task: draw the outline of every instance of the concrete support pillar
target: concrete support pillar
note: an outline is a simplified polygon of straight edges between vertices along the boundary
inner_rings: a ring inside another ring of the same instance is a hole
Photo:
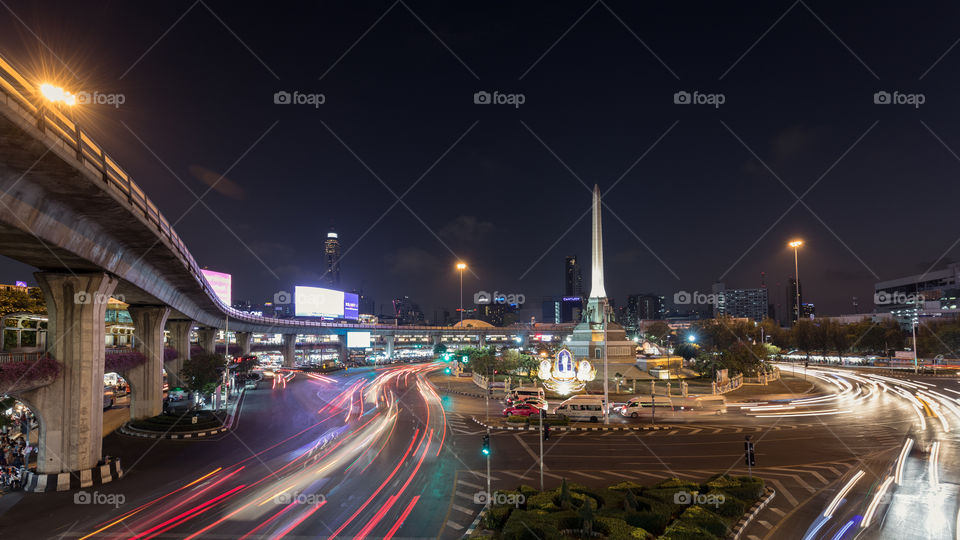
[[[164,306],[131,306],[127,309],[133,322],[136,349],[146,357],[146,362],[139,366],[129,369],[124,375],[131,387],[130,406],[130,419],[134,420],[156,416],[162,412],[163,384],[162,368],[163,364],[164,331],[171,308]]]
[[[283,367],[290,368],[295,368],[295,351],[297,334],[283,334],[282,350],[283,356]]]
[[[49,316],[47,350],[61,366],[61,372],[52,384],[24,393],[21,397],[40,419],[37,472],[43,474],[79,471],[95,467],[102,457],[103,381],[105,345],[105,313],[108,299],[113,293],[119,281],[107,273],[75,274],[37,272],[35,276],[43,292]]]
[[[180,375],[184,362],[190,358],[190,351],[191,347],[190,338],[191,331],[195,325],[194,321],[190,320],[167,320],[167,327],[169,334],[169,345],[177,351],[177,358],[169,362],[166,362],[164,366],[168,375],[168,382],[171,387],[179,386],[183,386]]]
[[[239,347],[241,356],[246,356],[250,354],[251,348],[252,332],[236,332],[235,335],[238,347]]]
[[[481,347],[485,347],[486,345],[486,336],[483,334],[478,334],[478,346]]]
[[[438,345],[442,343],[442,339],[440,334],[437,334],[432,337],[433,348],[434,346],[434,348]]]
[[[216,354],[216,339],[218,330],[211,328],[202,328],[197,330],[199,344],[207,354]]]
[[[342,334],[336,334],[337,342],[337,351],[338,359],[340,363],[345,363],[347,359],[346,335]]]
[[[392,357],[394,353],[395,341],[395,335],[391,334],[383,335],[384,343],[384,352],[388,358]]]

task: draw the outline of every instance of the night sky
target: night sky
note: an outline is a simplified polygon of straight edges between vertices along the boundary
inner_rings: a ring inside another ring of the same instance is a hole
[[[764,271],[773,301],[781,305],[794,260],[786,241],[801,236],[800,274],[805,296],[823,314],[850,313],[853,295],[870,312],[874,282],[939,267],[957,258],[960,156],[958,4],[815,2],[704,3],[674,2],[358,2],[324,3],[155,2],[0,1],[0,54],[36,79],[51,78],[69,90],[124,95],[123,105],[84,105],[83,124],[133,176],[167,216],[201,265],[234,274],[234,298],[261,302],[297,284],[320,285],[324,233],[333,225],[343,241],[342,289],[361,288],[380,305],[407,294],[432,318],[434,309],[458,304],[457,257],[471,265],[463,284],[468,301],[477,289],[526,294],[529,312],[539,317],[541,295],[562,294],[564,256],[574,254],[589,262],[591,189],[596,182],[605,193],[604,230],[607,293],[622,305],[627,294],[653,292],[670,297],[679,290],[708,292],[718,278],[731,287],[758,287]],[[0,261],[0,282],[33,281],[31,268],[5,258]],[[277,91],[325,95],[323,105],[274,104]],[[477,91],[524,95],[522,106],[473,103]],[[724,95],[722,106],[673,103],[677,91]],[[877,91],[923,95],[923,105],[873,103]]]

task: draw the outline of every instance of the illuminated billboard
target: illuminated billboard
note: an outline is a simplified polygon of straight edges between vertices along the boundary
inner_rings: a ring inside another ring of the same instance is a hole
[[[359,299],[358,294],[350,293],[344,293],[343,314],[343,318],[355,320],[359,318]]]
[[[231,274],[222,273],[204,269],[200,269],[203,275],[211,286],[213,291],[222,302],[228,306],[232,306],[232,278]]]
[[[315,287],[296,286],[294,295],[295,311],[295,316],[314,317],[343,318],[344,314],[344,292]]]
[[[368,331],[352,331],[347,333],[347,348],[369,348],[371,345],[371,333]]]

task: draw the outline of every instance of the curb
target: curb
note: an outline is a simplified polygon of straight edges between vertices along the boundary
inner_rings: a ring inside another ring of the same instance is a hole
[[[208,430],[181,432],[172,433],[170,432],[162,433],[138,429],[131,426],[129,422],[122,425],[118,430],[122,434],[129,436],[144,438],[180,440],[191,439],[197,439],[217,435],[226,432],[232,427],[236,414],[245,395],[245,387],[242,391],[232,412],[228,414],[223,425],[218,428]]]
[[[50,474],[39,474],[28,470],[24,486],[24,491],[33,492],[54,492],[75,490],[109,483],[114,480],[120,480],[124,475],[119,458],[111,460],[103,465],[79,471]]]
[[[484,506],[476,518],[467,529],[461,538],[465,539],[469,538],[478,527],[481,521],[487,512],[490,506]]]
[[[639,426],[633,427],[611,426],[586,427],[570,426],[551,426],[550,431],[624,431],[628,432],[633,431],[655,431],[677,429],[673,426]],[[475,417],[470,417],[473,421],[482,426],[490,429],[512,431],[539,431],[539,427],[529,426],[499,426],[486,424]]]
[[[748,511],[737,523],[732,529],[728,539],[733,540],[739,540],[741,535],[754,518],[772,501],[776,494],[774,488],[766,487],[766,496],[762,499],[754,504]]]

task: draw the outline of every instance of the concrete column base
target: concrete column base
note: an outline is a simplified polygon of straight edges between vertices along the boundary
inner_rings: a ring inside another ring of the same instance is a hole
[[[241,356],[246,356],[250,354],[251,350],[252,332],[238,332],[235,334],[237,343],[239,347]]]
[[[165,306],[130,306],[128,310],[133,322],[136,347],[146,358],[146,362],[127,371],[124,376],[130,385],[130,419],[134,420],[156,416],[162,413],[163,383],[162,371],[163,361],[164,327],[171,308]]]
[[[33,492],[49,492],[74,490],[106,484],[123,477],[124,475],[119,458],[95,467],[74,472],[68,472],[52,474],[45,474],[28,471],[24,486],[24,491]]]
[[[169,362],[165,362],[164,366],[168,375],[168,383],[170,387],[183,386],[180,375],[184,362],[190,358],[190,352],[191,346],[190,339],[190,335],[195,323],[190,320],[167,320],[167,327],[169,334],[169,345],[177,351],[177,358]]]
[[[43,292],[49,317],[47,348],[52,357],[61,364],[61,372],[50,385],[26,392],[19,396],[38,417],[40,423],[37,468],[38,474],[57,474],[87,470],[96,467],[102,456],[103,383],[105,344],[105,313],[108,300],[117,286],[117,278],[105,273],[73,274],[37,272],[35,276]]]
[[[283,367],[288,368],[295,368],[295,358],[296,342],[297,334],[283,334],[282,352],[283,354]]]

